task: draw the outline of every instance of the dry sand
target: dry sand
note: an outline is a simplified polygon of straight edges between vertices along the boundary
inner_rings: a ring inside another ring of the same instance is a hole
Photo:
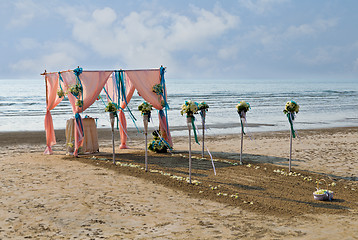
[[[174,177],[187,177],[187,138],[174,138],[175,149],[174,154],[149,154],[149,172],[143,171],[143,155],[142,146],[145,141],[135,136],[130,143],[131,149],[118,151],[116,158],[119,162],[116,166],[111,163],[111,150],[108,130],[99,130],[101,152],[76,158],[65,156],[63,149],[63,131],[58,131],[59,143],[55,149],[55,155],[44,156],[44,132],[0,133],[0,169],[1,173],[0,222],[0,239],[153,239],[329,239],[357,239],[358,233],[358,128],[336,128],[330,129],[299,131],[300,139],[295,139],[293,145],[293,170],[298,176],[287,176],[288,132],[254,133],[252,141],[245,137],[243,165],[239,165],[240,136],[210,136],[206,142],[216,161],[217,176],[214,176],[210,160],[200,160],[200,146],[192,145],[197,157],[193,159],[193,179],[201,183],[191,185]],[[335,199],[331,202],[314,201],[312,194],[316,186],[315,180],[322,178],[330,184],[334,182],[337,186],[329,186],[335,193]]]

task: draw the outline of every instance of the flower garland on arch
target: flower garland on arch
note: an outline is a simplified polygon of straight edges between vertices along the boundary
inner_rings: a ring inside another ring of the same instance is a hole
[[[169,110],[169,106],[166,100],[166,97],[164,93],[164,88],[162,84],[155,84],[152,88],[152,92],[153,92],[158,95],[158,100],[160,101],[161,105],[164,108],[168,108]],[[160,99],[162,96],[162,100]]]
[[[61,82],[63,82],[63,80],[60,71],[59,74],[59,85],[60,89],[58,89],[57,94],[59,98],[62,98],[69,94],[71,94],[77,99],[75,105],[76,106],[80,108],[83,107],[83,87],[80,79],[79,76],[83,71],[81,67],[80,69],[79,67],[73,70],[73,71],[76,76],[76,84],[69,86],[68,90],[66,92],[62,90]]]
[[[153,86],[152,91],[158,95],[162,95],[163,93],[163,86],[161,84],[157,84]]]

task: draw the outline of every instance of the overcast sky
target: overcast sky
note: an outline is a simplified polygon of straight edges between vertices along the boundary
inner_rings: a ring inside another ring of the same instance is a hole
[[[220,1],[208,0],[177,1],[159,0],[148,1],[138,0],[18,0],[0,0],[0,50],[1,54],[0,71],[0,78],[38,78],[41,72],[73,69],[78,66],[91,70],[156,68],[162,65],[167,66],[167,78],[227,78],[248,79],[252,78],[323,79],[357,79],[358,71],[358,0],[224,0]]]

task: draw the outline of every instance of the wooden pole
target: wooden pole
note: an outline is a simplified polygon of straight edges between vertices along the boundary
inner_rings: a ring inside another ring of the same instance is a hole
[[[115,164],[115,148],[114,133],[114,113],[112,112],[110,112],[111,130],[112,128],[112,144],[113,160],[113,164]]]
[[[190,185],[192,183],[191,180],[192,163],[191,154],[191,117],[188,117],[187,120],[187,124],[189,132],[189,181]]]
[[[206,111],[204,108],[202,111],[201,109],[202,115],[202,158],[204,158],[204,154],[205,148],[204,149],[205,139],[205,123]]]
[[[241,165],[243,164],[242,159],[243,146],[244,132],[244,123],[243,118],[240,118],[242,124],[241,133],[241,142],[240,157],[240,165]]]
[[[144,114],[143,117],[144,130],[145,136],[145,170],[147,173],[148,169],[148,154],[147,143],[147,139],[148,127],[149,115]]]
[[[147,132],[145,132],[145,170],[147,173],[148,169],[148,156],[147,141]]]
[[[45,69],[44,73],[40,74],[45,76],[45,80],[46,94],[46,108],[48,105],[48,89],[47,76],[46,75],[47,73]]]
[[[292,139],[293,135],[292,137],[292,132],[290,128],[290,147],[289,162],[289,172],[291,172],[291,164],[292,150]]]

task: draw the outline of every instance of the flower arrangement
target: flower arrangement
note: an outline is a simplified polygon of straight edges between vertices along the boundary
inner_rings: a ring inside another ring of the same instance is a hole
[[[195,115],[198,111],[198,103],[196,102],[194,102],[190,100],[191,101],[187,101],[182,105],[181,110],[181,114],[182,116],[185,112],[187,115],[187,117],[193,116],[194,113]]]
[[[161,100],[161,106],[164,107],[166,106],[166,104],[164,100]]]
[[[58,97],[61,98],[65,96],[65,92],[61,89],[60,88],[57,92]]]
[[[76,76],[79,76],[81,73],[82,75],[83,69],[79,67],[73,70]]]
[[[75,96],[78,97],[83,91],[83,89],[81,85],[79,84],[75,84],[77,85],[74,85],[69,88],[69,92]]]
[[[75,104],[77,107],[83,107],[83,101],[78,99]]]
[[[333,192],[334,191],[324,189],[320,189],[316,191],[315,190],[314,194],[319,195],[328,193],[332,194]]]
[[[326,189],[320,189],[319,186],[320,183],[323,182],[327,184],[325,180],[323,179],[317,181],[317,187],[315,192],[313,192],[314,199],[317,200],[322,200],[320,201],[329,200],[331,201],[333,198],[333,194],[334,192],[330,190]],[[328,188],[328,185],[327,186]]]
[[[198,109],[201,110],[203,110],[208,111],[209,105],[204,102],[202,102],[198,105]]]
[[[150,113],[152,109],[152,105],[146,102],[141,103],[138,107],[138,110],[142,112],[141,113],[142,115],[147,114],[149,114]]]
[[[152,91],[158,95],[164,94],[163,93],[163,86],[161,84],[157,84],[153,86]]]
[[[168,148],[165,144],[160,138],[159,133],[158,135],[158,130],[156,130],[152,133],[153,139],[153,141],[148,145],[148,149],[151,151],[158,153],[166,153]]]
[[[240,101],[239,104],[236,105],[237,111],[239,114],[243,111],[246,113],[251,108],[249,103],[248,103],[244,101]]]
[[[284,114],[293,113],[298,113],[299,111],[299,105],[294,101],[288,101],[285,106],[285,109],[283,110]]]
[[[105,108],[105,112],[116,112],[117,110],[116,104],[115,104],[111,102],[109,102],[107,106]]]

